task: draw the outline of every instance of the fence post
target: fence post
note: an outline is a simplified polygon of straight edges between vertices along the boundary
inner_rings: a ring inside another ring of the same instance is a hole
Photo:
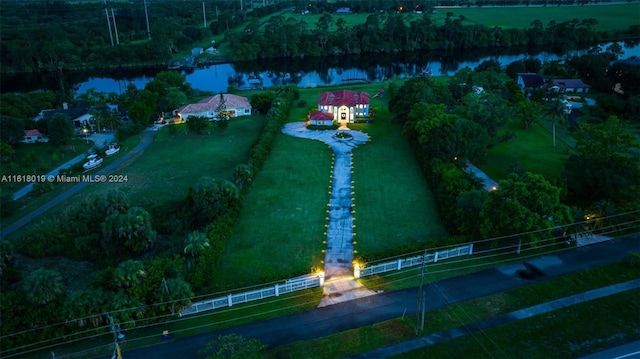
[[[360,268],[358,264],[355,264],[354,267],[354,279],[359,279],[360,277]]]
[[[231,307],[233,303],[232,302],[232,296],[233,295],[229,294],[227,295],[228,305],[230,307]]]
[[[473,254],[473,243],[470,243],[469,248],[469,255]]]
[[[318,273],[319,281],[319,285],[320,287],[324,286],[324,282],[325,276],[323,271],[322,271]]]
[[[436,251],[434,255],[434,263],[438,261],[438,253],[440,253]]]
[[[402,268],[402,261],[403,260],[399,259],[397,261],[397,270],[401,270]]]
[[[279,284],[276,283],[275,286],[275,296],[279,296]]]

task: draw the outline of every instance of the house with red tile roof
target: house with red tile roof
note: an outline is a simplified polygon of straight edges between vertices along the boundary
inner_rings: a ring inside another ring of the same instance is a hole
[[[323,92],[318,101],[318,111],[328,113],[333,116],[333,120],[338,122],[342,125],[356,122],[356,118],[369,117],[370,95],[365,92],[357,92],[346,90],[340,90],[333,92]]]
[[[189,104],[174,111],[174,115],[185,121],[192,116],[202,116],[210,119],[215,120],[217,112],[221,102],[221,95],[224,100],[226,110],[231,117],[250,115],[252,108],[249,100],[245,97],[229,94],[217,94],[217,95],[206,98],[194,104]]]
[[[30,130],[26,130],[22,141],[24,143],[48,142],[50,140],[46,137],[36,129],[32,129]]]

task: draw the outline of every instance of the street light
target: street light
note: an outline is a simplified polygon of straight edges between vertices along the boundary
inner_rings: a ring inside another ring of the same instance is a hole
[[[83,131],[85,135],[86,144],[88,144],[88,132],[86,128],[83,128]]]

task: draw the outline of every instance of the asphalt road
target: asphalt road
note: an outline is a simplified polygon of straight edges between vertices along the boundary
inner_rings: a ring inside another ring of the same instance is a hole
[[[417,300],[417,288],[378,294],[355,300],[250,324],[235,327],[187,338],[175,338],[157,345],[137,349],[127,350],[125,345],[124,357],[128,359],[141,358],[169,359],[180,358],[197,358],[199,350],[205,347],[207,342],[221,335],[232,333],[236,333],[246,338],[256,338],[271,348],[302,340],[308,340],[340,332],[415,313]],[[451,304],[509,290],[546,279],[626,259],[629,251],[640,252],[640,236],[636,235],[625,239],[618,239],[582,247],[554,255],[536,258],[526,261],[540,269],[544,274],[536,279],[526,280],[517,276],[517,270],[526,268],[522,263],[507,265],[467,275],[446,279],[431,285],[426,286],[427,310],[435,309]]]

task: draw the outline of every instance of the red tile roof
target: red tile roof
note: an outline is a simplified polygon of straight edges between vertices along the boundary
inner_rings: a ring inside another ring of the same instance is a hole
[[[198,113],[208,111],[215,111],[220,103],[220,94],[201,100],[195,104],[189,104],[178,109],[177,112],[184,114],[189,113]],[[223,94],[225,105],[227,109],[234,109],[251,108],[250,102],[247,98],[231,94]]]
[[[36,129],[32,129],[30,130],[26,130],[24,136],[27,137],[43,137],[43,135]]]
[[[312,111],[310,114],[310,120],[314,120],[323,121],[331,120],[332,121],[334,119],[333,114],[327,112],[319,111],[315,110],[317,111]]]
[[[358,104],[369,104],[369,94],[365,92],[357,92],[346,90],[341,90],[334,92],[325,92],[321,94],[318,101],[318,105],[351,106],[355,106]]]

